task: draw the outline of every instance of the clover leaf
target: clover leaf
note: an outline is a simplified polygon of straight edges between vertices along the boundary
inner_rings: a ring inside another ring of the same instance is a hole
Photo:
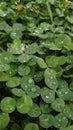
[[[33,104],[33,102],[30,96],[26,95],[24,95],[24,96],[18,99],[16,105],[16,107],[19,113],[24,114],[28,113],[31,108]]]
[[[72,120],[73,120],[73,105],[71,104],[67,105],[66,105],[63,111],[64,115],[68,118]]]
[[[9,113],[0,112],[0,128],[1,130],[7,127],[8,124],[10,120],[10,118],[8,114]]]
[[[57,98],[51,105],[51,106],[54,110],[58,112],[62,112],[65,106],[64,100],[60,98]]]
[[[45,84],[51,89],[55,90],[58,86],[58,80],[53,76],[46,76],[45,79]]]
[[[8,97],[6,97],[2,99],[1,102],[1,110],[4,112],[8,113],[12,113],[15,109],[16,104],[16,100],[14,98]]]
[[[21,81],[21,78],[19,77],[12,77],[6,82],[6,86],[10,88],[16,87],[20,85]]]
[[[38,64],[40,68],[44,69],[48,67],[47,66],[45,62],[42,58],[38,57],[37,58],[37,64]]]
[[[29,123],[25,125],[24,130],[34,130],[32,129],[36,130],[39,130],[39,128],[37,124],[35,123]]]
[[[31,60],[29,59],[32,59],[32,55],[29,55],[25,53],[26,54],[23,54],[18,57],[18,61],[21,63],[26,63]]]
[[[32,77],[30,75],[28,76],[24,76],[21,80],[21,85],[22,89],[27,90],[30,85],[34,85],[34,81]]]
[[[35,102],[28,113],[29,116],[32,117],[38,117],[41,113],[40,107],[36,104],[35,105]]]
[[[70,126],[63,128],[59,129],[62,130],[73,130],[73,125],[70,125]]]
[[[30,72],[30,67],[28,66],[22,65],[18,67],[18,71],[19,75],[24,76],[29,74]]]
[[[21,130],[20,126],[16,123],[15,123],[11,126],[11,130],[17,130],[15,129],[20,130]]]
[[[54,122],[54,117],[52,115],[48,114],[41,114],[39,118],[40,125],[44,128],[48,128],[52,126]]]
[[[11,89],[12,94],[16,96],[20,97],[25,95],[25,91],[21,90],[23,89],[18,88],[15,88]]]
[[[11,68],[10,67],[8,64],[5,64],[1,63],[0,66],[0,72],[7,71]]]
[[[68,122],[68,120],[65,115],[62,114],[64,113],[60,113],[56,115],[54,120],[54,124],[55,128],[63,128],[67,126]]]
[[[44,86],[41,90],[41,96],[44,102],[48,103],[52,103],[55,99],[55,92],[54,91],[49,89],[45,87]]]

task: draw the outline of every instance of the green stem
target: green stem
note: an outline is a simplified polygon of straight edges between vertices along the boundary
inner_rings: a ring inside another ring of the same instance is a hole
[[[50,5],[50,3],[46,0],[46,3],[49,15],[50,15],[51,22],[54,27],[53,15],[52,12]]]
[[[1,46],[0,49],[2,52],[6,52],[5,51]]]

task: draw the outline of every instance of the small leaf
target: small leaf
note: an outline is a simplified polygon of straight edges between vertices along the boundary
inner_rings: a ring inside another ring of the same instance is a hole
[[[12,113],[15,109],[16,102],[15,99],[14,99],[10,97],[6,97],[2,99],[1,102],[1,110],[4,112],[8,113]]]
[[[58,80],[53,76],[46,76],[45,79],[45,84],[51,89],[55,90],[58,86]]]
[[[10,88],[16,87],[20,85],[21,81],[21,78],[19,77],[12,77],[6,82],[6,86]]]
[[[73,125],[70,125],[70,126],[63,128],[59,129],[62,130],[73,130]]]
[[[71,103],[70,105],[66,105],[63,111],[63,114],[68,118],[72,120],[73,120],[73,105]]]
[[[34,81],[31,76],[24,76],[21,81],[21,85],[22,89],[26,90],[31,86],[29,85],[34,85]]]
[[[8,51],[9,53],[14,54],[22,54],[25,50],[25,44],[21,44],[19,39],[18,41],[17,39],[17,42],[15,39],[14,43],[9,46]]]
[[[46,58],[46,62],[48,65],[48,67],[57,67],[57,66],[65,64],[67,60],[67,57],[63,56],[47,56]]]
[[[73,101],[73,91],[71,91],[67,88],[62,88],[58,90],[57,93],[58,97],[62,98],[63,100],[72,101]]]
[[[34,56],[33,55],[32,59],[29,60],[28,64],[29,66],[33,66],[36,65],[36,57]]]
[[[11,127],[11,130],[21,130],[20,126],[18,124],[14,123]]]
[[[35,123],[29,123],[25,125],[24,130],[39,130],[39,128],[37,124]]]
[[[15,64],[12,64],[11,62],[10,67],[10,68],[7,72],[7,74],[11,75],[9,76],[13,76],[17,73],[17,69],[19,67]]]
[[[43,79],[44,75],[43,77],[43,71],[39,71],[34,74],[34,78],[35,82],[39,82]]]
[[[69,23],[73,24],[73,16],[69,16],[71,17],[67,16],[66,19],[67,19]]]
[[[17,100],[16,106],[19,113],[24,114],[28,113],[31,108],[33,104],[31,97],[30,97],[27,95],[26,95],[22,97]]]
[[[47,31],[51,28],[50,27],[49,23],[45,22],[41,22],[39,26],[39,28],[40,28],[44,31],[42,32]]]
[[[6,12],[1,9],[0,10],[0,17],[5,17],[7,15]],[[0,26],[1,26],[1,25],[0,24]]]
[[[49,89],[45,87],[44,86],[41,90],[41,96],[44,102],[48,103],[52,103],[55,99],[55,92],[54,91]]]
[[[49,67],[56,67],[58,64],[58,58],[55,56],[47,56],[46,59],[45,59],[48,66]]]
[[[8,124],[10,120],[10,118],[8,114],[9,113],[6,113],[0,112],[0,128],[1,130],[7,127]]]
[[[54,125],[55,128],[62,128],[66,127],[68,123],[68,118],[67,120],[66,116],[63,116],[65,115],[61,113],[59,114],[58,114],[55,116]]]
[[[38,64],[40,68],[44,69],[48,67],[47,66],[45,62],[42,58],[38,57],[37,58],[37,64]]]
[[[34,103],[29,112],[28,113],[29,116],[31,117],[35,117],[35,118],[39,116],[41,113],[40,107],[36,104]]]
[[[14,39],[20,39],[22,36],[22,32],[25,28],[24,27],[21,23],[14,23],[13,26],[11,34],[11,38]]]
[[[12,94],[16,96],[20,97],[25,95],[25,91],[21,90],[23,89],[18,88],[15,88],[11,89]]]
[[[64,100],[60,98],[57,98],[51,105],[51,106],[54,110],[58,112],[62,112],[65,106]]]
[[[35,98],[39,96],[40,94],[40,87],[36,85],[31,84],[29,85],[26,87],[26,85],[23,89],[25,90],[26,94],[30,95],[30,97]]]
[[[1,22],[0,23],[0,30],[2,31],[9,32],[13,29],[4,21],[3,21]],[[1,11],[3,15],[6,15],[5,12],[4,12],[0,10],[0,14],[1,16]]]
[[[19,62],[24,63],[26,63],[31,60],[29,59],[32,59],[32,55],[24,54],[20,55],[18,58]]]
[[[56,73],[56,77],[58,77],[58,78],[62,76],[63,72],[63,70],[61,66],[57,66],[55,69]]]
[[[59,79],[58,80],[58,88],[63,89],[64,88],[68,89],[68,84],[65,80]]]
[[[24,76],[29,74],[30,72],[30,67],[29,66],[21,65],[18,67],[18,71],[19,75]]]
[[[52,126],[54,121],[54,117],[52,115],[46,114],[41,114],[41,115],[39,118],[40,127],[41,126],[44,128],[48,128]]]
[[[0,54],[0,62],[6,64],[11,62],[14,61],[14,57],[11,53],[7,52],[3,52],[1,53]]]
[[[11,68],[10,67],[8,64],[2,64],[1,62],[0,67],[0,72],[7,71]]]
[[[46,103],[42,101],[41,103],[40,101],[40,106],[41,112],[46,114],[51,112],[51,108],[50,108],[49,104]]]
[[[36,53],[38,49],[38,45],[35,43],[32,44],[27,46],[26,51],[24,51],[28,54],[35,54]]]
[[[10,79],[10,75],[4,72],[0,72],[0,82],[8,81]]]
[[[73,81],[72,81],[69,86],[70,89],[73,90]]]
[[[56,71],[52,69],[48,68],[44,71],[44,76],[46,77],[51,76],[56,77]]]

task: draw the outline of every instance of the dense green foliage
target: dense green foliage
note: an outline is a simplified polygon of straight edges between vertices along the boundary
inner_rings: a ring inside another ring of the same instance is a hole
[[[72,130],[73,128],[73,71],[73,1],[71,0],[20,0],[0,0],[0,130]]]

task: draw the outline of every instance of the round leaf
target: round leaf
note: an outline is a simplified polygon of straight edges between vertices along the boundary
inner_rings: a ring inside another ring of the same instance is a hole
[[[55,117],[54,126],[56,128],[61,128],[66,127],[66,126],[68,123],[68,121],[65,115],[61,113],[59,115],[58,113]]]
[[[19,99],[18,100],[16,105],[18,112],[23,114],[28,113],[31,108],[33,104],[31,97],[30,97],[27,95],[24,96]]]
[[[21,130],[20,126],[18,124],[14,123],[11,127],[11,130]]]
[[[29,54],[35,54],[36,53],[38,49],[38,45],[35,43],[32,44],[27,46],[29,47],[26,48],[26,53]]]
[[[36,85],[31,84],[29,85],[26,86],[28,87],[24,86],[24,88],[25,92],[33,98],[35,98],[39,96],[40,94],[40,87]]]
[[[73,120],[73,105],[69,104],[71,105],[66,105],[63,111],[64,115],[68,118],[72,120]]]
[[[55,92],[54,91],[49,89],[45,87],[41,89],[41,96],[44,102],[48,103],[52,103],[55,99]]]
[[[38,64],[40,68],[44,69],[48,67],[47,66],[45,62],[42,58],[38,57],[37,58],[37,64]]]
[[[13,95],[20,97],[25,95],[25,93],[22,89],[18,88],[13,88],[11,91]]]
[[[39,82],[43,79],[44,75],[43,77],[43,72],[41,71],[39,71],[34,74],[34,78],[35,82]]]
[[[25,44],[21,44],[19,39],[18,41],[14,41],[14,43],[9,46],[8,51],[9,52],[12,54],[22,54],[24,52],[25,48]],[[12,37],[14,34],[15,36],[19,33],[17,32],[13,32],[11,33]],[[16,35],[16,33],[17,33],[17,34]]]
[[[6,113],[1,112],[0,115],[0,130],[1,130],[7,127],[8,123],[9,123],[10,119],[9,115]]]
[[[10,78],[6,83],[6,86],[10,88],[13,88],[19,86],[21,82],[21,78],[19,77],[14,77]]]
[[[73,101],[73,91],[71,91],[67,88],[61,88],[63,89],[59,89],[57,92],[58,97],[62,98],[64,100]]]
[[[10,97],[6,97],[2,99],[1,102],[1,110],[4,112],[8,113],[12,113],[15,109],[16,103],[15,99],[14,99]]]
[[[50,108],[49,104],[45,103],[46,102],[41,102],[40,104],[40,108],[42,113],[50,113],[51,112],[51,108]]]
[[[2,64],[1,62],[0,67],[0,72],[7,71],[11,68],[10,67],[8,64]]]
[[[10,66],[10,68],[7,72],[7,74],[11,75],[9,76],[14,76],[17,72],[17,70],[18,66],[16,65],[11,63]]]
[[[4,64],[9,63],[13,61],[14,61],[14,57],[11,53],[7,52],[3,52],[1,53],[0,54],[0,62],[2,63],[6,63]]]
[[[50,76],[56,77],[56,71],[52,69],[47,68],[44,72],[44,75],[45,77]]]
[[[55,56],[47,56],[45,60],[46,60],[46,62],[48,65],[48,67],[56,67],[58,64],[58,58]]]
[[[39,128],[37,124],[35,123],[30,123],[26,124],[26,126],[24,128],[24,130],[39,130]]]
[[[73,90],[73,80],[70,84],[69,88],[72,90]]]
[[[27,90],[30,85],[34,85],[34,81],[31,76],[24,76],[21,81],[21,87],[25,90]]]
[[[20,63],[27,63],[31,58],[32,60],[32,55],[24,54],[23,54],[19,56],[18,59]]]
[[[30,72],[30,67],[28,66],[22,65],[18,67],[18,71],[19,75],[24,76],[29,74]]]
[[[65,88],[67,89],[68,88],[68,84],[65,80],[59,79],[58,80],[58,88],[62,89]]]
[[[0,74],[0,80],[1,82],[8,81],[10,79],[10,75],[6,73],[2,72]]]
[[[51,106],[54,110],[58,112],[62,112],[65,106],[64,100],[60,98],[57,98],[51,105]]]
[[[46,76],[45,79],[45,84],[50,88],[54,90],[58,87],[58,80],[53,76]]]
[[[60,129],[61,130],[73,130],[73,125],[70,125],[70,126]]]
[[[32,117],[38,117],[41,113],[40,107],[36,104],[34,103],[32,107],[28,113],[29,116]]]
[[[42,114],[39,118],[40,127],[41,126],[44,128],[48,128],[52,126],[54,121],[54,117],[52,115],[46,114]]]

